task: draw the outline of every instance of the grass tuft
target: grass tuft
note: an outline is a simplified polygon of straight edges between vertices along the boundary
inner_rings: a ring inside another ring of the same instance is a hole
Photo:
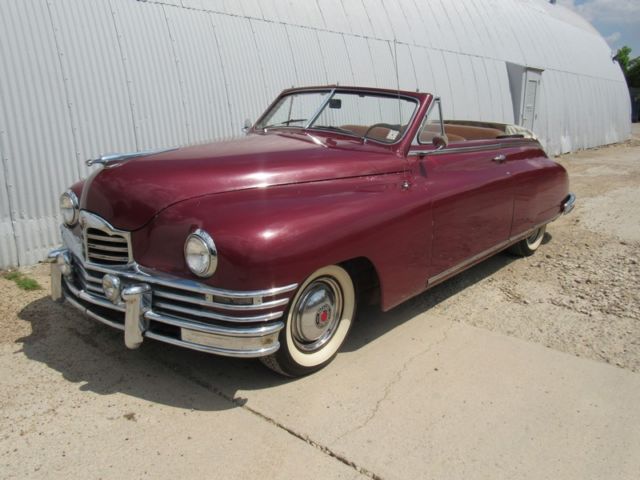
[[[8,280],[14,281],[18,287],[24,290],[28,291],[39,290],[42,288],[38,282],[34,279],[27,276],[16,270],[17,271],[10,271],[4,274],[3,277]]]

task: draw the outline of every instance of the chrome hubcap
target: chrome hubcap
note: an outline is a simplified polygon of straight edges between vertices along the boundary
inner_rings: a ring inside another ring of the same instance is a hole
[[[323,347],[332,337],[336,330],[342,315],[343,301],[342,292],[337,282],[328,277],[322,277],[314,281],[305,288],[294,308],[292,319],[292,333],[294,342],[299,349],[306,352],[314,352]]]

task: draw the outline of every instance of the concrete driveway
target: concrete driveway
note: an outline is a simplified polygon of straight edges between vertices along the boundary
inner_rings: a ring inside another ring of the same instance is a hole
[[[640,302],[637,291],[639,282],[640,204],[640,140],[563,158],[581,203],[574,214],[551,225],[545,246],[531,259],[515,259],[503,253],[389,312],[363,311],[342,354],[324,371],[303,379],[285,381],[254,362],[213,357],[147,341],[137,352],[124,349],[121,334],[49,301],[44,291],[24,292],[4,278],[0,284],[0,478],[276,478],[473,479],[478,478],[637,479],[640,475]],[[23,271],[48,287],[44,265]]]

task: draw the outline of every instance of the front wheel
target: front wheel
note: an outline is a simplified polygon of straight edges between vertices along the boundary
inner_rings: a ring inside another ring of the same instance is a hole
[[[280,333],[280,348],[276,353],[260,359],[267,367],[285,376],[303,376],[319,370],[332,361],[346,338],[355,315],[356,307],[356,298],[354,284],[348,272],[340,266],[332,265],[318,270],[308,277],[298,290],[288,309],[285,328]]]
[[[533,255],[542,243],[546,230],[546,225],[537,229],[533,232],[526,238],[513,245],[508,250],[515,255],[524,257]]]

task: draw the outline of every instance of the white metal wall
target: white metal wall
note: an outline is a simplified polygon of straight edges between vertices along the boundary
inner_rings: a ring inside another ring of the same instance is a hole
[[[446,118],[514,121],[506,62],[544,69],[536,129],[551,154],[624,140],[630,133],[630,109],[628,92],[618,65],[611,61],[608,45],[588,23],[562,7],[549,5],[545,0],[195,0],[0,0],[0,267],[37,262],[58,239],[57,197],[68,185],[89,172],[82,161],[106,152],[125,151],[206,141],[238,135],[244,118],[255,118],[282,88],[332,82],[396,88],[394,55],[397,51],[400,88],[429,91],[442,96]]]

